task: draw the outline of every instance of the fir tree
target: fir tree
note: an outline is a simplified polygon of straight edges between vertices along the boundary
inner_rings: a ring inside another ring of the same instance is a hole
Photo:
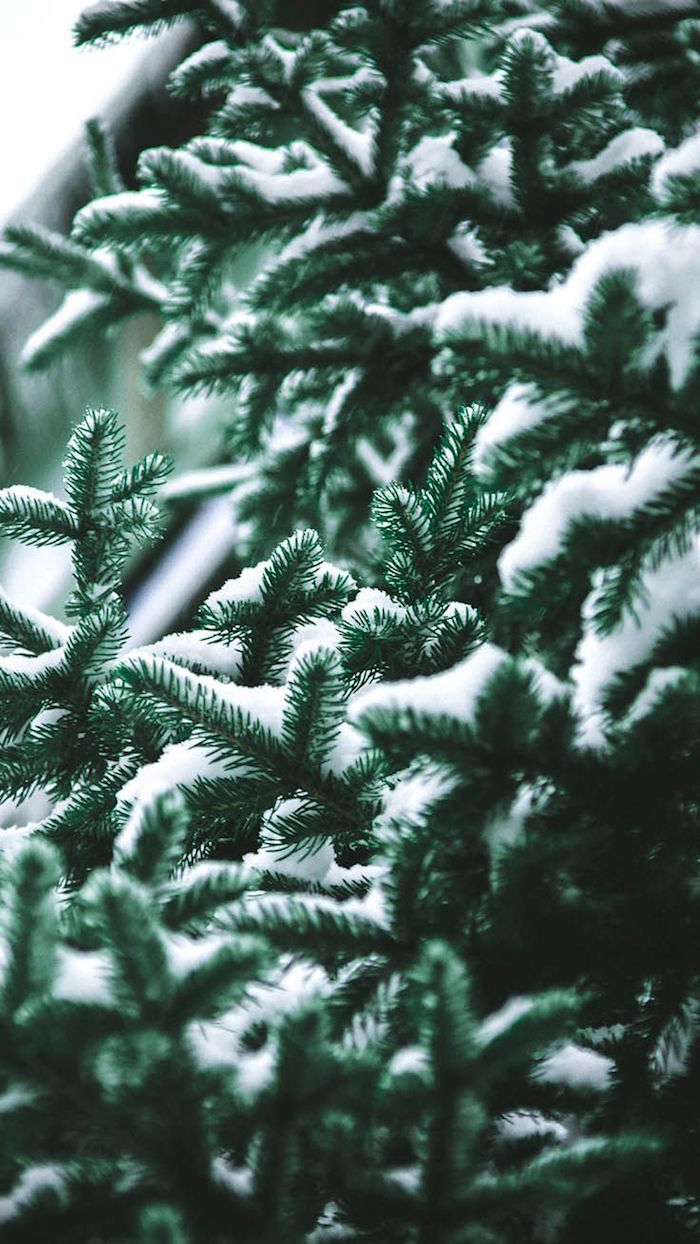
[[[92,412],[76,430],[66,458],[65,501],[14,486],[0,493],[4,531],[25,540],[75,543],[70,624],[4,604],[3,788],[8,796],[41,786],[55,804],[42,823],[2,832],[2,1106],[13,1121],[0,1146],[0,1222],[7,1239],[331,1240],[688,1244],[698,1225],[697,701],[699,317],[698,142],[680,85],[696,77],[697,7],[687,3],[409,4],[328,5],[311,32],[285,27],[283,5],[116,0],[91,7],[77,28],[84,42],[196,14],[212,39],[174,74],[175,90],[207,90],[215,101],[208,134],[179,149],[145,153],[140,191],[121,189],[100,130],[90,130],[98,199],[79,213],[70,242],[27,230],[9,236],[2,261],[79,287],[28,351],[41,364],[79,337],[95,308],[112,324],[150,300],[165,322],[148,362],[153,380],[236,395],[228,450],[250,473],[235,502],[263,556],[204,600],[195,628],[134,650],[125,646],[118,580],[132,541],[156,533],[151,491],[166,469],[160,457],[121,473],[116,417]],[[231,261],[257,237],[270,249],[247,290],[231,292]],[[289,535],[293,514],[317,522]]]
[[[145,151],[138,166],[142,189],[125,193],[103,155],[105,139],[94,125],[89,134],[97,198],[76,216],[70,241],[27,227],[9,231],[0,262],[23,271],[68,283],[71,291],[60,310],[26,346],[26,363],[44,368],[93,326],[117,323],[142,309],[158,310],[164,326],[144,359],[150,381],[190,393],[202,390],[222,393],[231,412],[225,454],[251,462],[235,504],[250,526],[250,551],[260,556],[298,520],[323,527],[327,541],[362,565],[362,544],[357,535],[377,484],[424,473],[448,412],[466,401],[495,398],[507,377],[507,367],[485,368],[478,340],[455,353],[433,332],[437,306],[454,292],[502,286],[541,290],[566,273],[586,242],[649,209],[648,170],[664,144],[625,97],[626,74],[600,53],[575,62],[554,52],[541,31],[502,26],[510,7],[492,0],[412,3],[373,2],[349,8],[328,5],[327,22],[306,34],[282,28],[274,5],[107,4],[94,6],[75,28],[82,43],[193,14],[213,37],[174,73],[171,87],[179,94],[206,93],[214,100],[208,133],[179,148]],[[235,261],[256,241],[265,245],[256,276],[239,289]],[[222,487],[217,473],[208,487]]]

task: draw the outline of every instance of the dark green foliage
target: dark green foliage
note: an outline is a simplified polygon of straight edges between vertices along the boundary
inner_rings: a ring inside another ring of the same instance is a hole
[[[8,238],[1,262],[84,291],[28,349],[41,365],[97,315],[112,323],[146,305],[158,308],[164,327],[146,361],[153,382],[223,394],[232,415],[228,444],[237,474],[233,506],[263,558],[208,596],[192,630],[127,650],[118,584],[131,545],[156,534],[155,490],[166,468],[157,455],[123,472],[115,417],[94,412],[76,429],[67,454],[64,500],[16,487],[0,493],[0,522],[13,538],[74,545],[71,627],[0,598],[3,794],[45,790],[52,808],[39,824],[0,831],[0,1104],[9,1123],[0,1142],[1,1238],[200,1244],[369,1240],[381,1244],[691,1244],[699,1225],[698,621],[699,159],[689,102],[697,73],[697,5],[556,0],[549,4],[370,0],[358,6],[125,1],[93,6],[78,25],[84,43],[194,15],[209,42],[174,73],[173,90],[211,97],[210,130],[181,149],[145,152],[139,192],[123,192],[102,130],[89,128],[90,160],[98,198],[77,216],[70,243],[29,229]],[[251,281],[237,265],[255,240],[267,248]]]
[[[122,571],[133,546],[150,542],[159,533],[158,514],[149,497],[170,471],[168,461],[160,454],[151,455],[129,470],[121,469],[123,433],[113,411],[89,411],[70,439],[65,460],[65,502],[38,490],[13,486],[0,491],[0,526],[5,533],[31,545],[72,543],[74,587],[66,606],[71,626],[10,601],[4,594],[0,602],[0,630],[4,646],[13,653],[0,659],[0,679],[3,691],[2,727],[4,746],[0,775],[3,796],[23,797],[38,786],[59,800],[86,783],[99,785],[106,776],[110,754],[91,712],[96,691],[125,640],[126,620],[119,590]],[[75,841],[70,854],[79,860],[82,850]]]
[[[253,465],[235,504],[250,533],[250,553],[265,552],[298,521],[323,528],[327,543],[365,570],[373,551],[365,520],[374,488],[388,478],[404,479],[424,473],[448,412],[465,400],[493,400],[510,368],[486,364],[478,337],[470,350],[451,351],[434,329],[437,307],[453,293],[510,284],[518,290],[541,290],[568,272],[585,243],[649,210],[649,166],[664,144],[658,134],[638,128],[629,144],[625,135],[638,120],[613,54],[572,67],[537,30],[503,32],[513,6],[492,2],[399,4],[381,0],[357,7],[319,6],[306,30],[304,13],[283,4],[170,4],[142,1],[92,6],[77,27],[79,41],[90,41],[194,15],[212,38],[173,74],[173,90],[209,94],[215,102],[207,134],[180,148],[146,150],[138,167],[143,189],[125,194],[109,172],[104,137],[90,130],[91,164],[98,199],[77,215],[70,243],[29,228],[9,233],[0,262],[84,290],[26,348],[29,365],[46,366],[95,323],[109,326],[142,309],[158,309],[164,326],[145,358],[150,382],[181,390],[222,393],[231,412],[227,452]],[[242,277],[239,262],[256,238],[267,248],[253,279]],[[494,70],[489,76],[464,76],[465,59]],[[563,46],[566,17],[552,25]],[[673,28],[687,36],[683,12]]]

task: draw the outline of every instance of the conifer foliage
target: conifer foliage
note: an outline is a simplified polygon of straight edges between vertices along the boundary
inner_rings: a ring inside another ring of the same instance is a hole
[[[3,1240],[229,1242],[363,1240],[455,1244],[690,1244],[699,1225],[698,625],[700,144],[681,84],[696,81],[700,8],[673,0],[552,0],[551,4],[381,0],[316,7],[310,32],[279,3],[116,1],[92,5],[77,27],[83,42],[195,15],[209,40],[174,73],[174,89],[212,97],[210,131],[180,149],[144,153],[136,192],[120,186],[102,130],[90,128],[98,198],[79,213],[69,242],[27,228],[9,233],[2,262],[70,285],[66,304],[27,349],[29,363],[46,364],[98,317],[114,325],[149,300],[164,322],[146,363],[154,382],[218,390],[230,400],[235,513],[261,557],[207,596],[191,629],[131,648],[119,581],[131,548],[159,531],[153,495],[169,469],[158,454],[124,472],[117,416],[93,410],[77,426],[66,453],[64,499],[15,485],[0,492],[0,525],[12,539],[73,546],[74,585],[64,622],[2,599],[2,795],[12,799],[39,787],[51,802],[43,821],[0,831],[0,1234]],[[238,289],[236,256],[262,238],[259,273]]]

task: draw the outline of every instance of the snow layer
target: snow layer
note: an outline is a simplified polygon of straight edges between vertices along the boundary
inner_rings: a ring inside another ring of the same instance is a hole
[[[505,285],[475,292],[459,292],[446,299],[435,315],[435,330],[438,340],[447,341],[454,335],[473,330],[479,323],[502,324],[526,331],[532,331],[575,347],[582,344],[585,307],[601,276],[615,269],[626,269],[636,273],[638,297],[652,312],[668,308],[666,326],[656,335],[655,352],[666,354],[673,388],[681,388],[696,358],[696,339],[700,326],[700,226],[675,227],[672,234],[663,220],[650,220],[626,225],[593,241],[579,258],[565,281],[548,291],[520,292]]]
[[[602,177],[607,175],[636,160],[660,155],[664,150],[664,141],[655,131],[641,127],[632,127],[615,136],[594,158],[583,160],[576,160],[569,163],[565,171],[574,174],[585,183],[591,183]]]
[[[373,168],[373,134],[368,131],[360,132],[343,121],[322,96],[321,92],[324,87],[338,85],[330,81],[320,80],[302,92],[303,101],[317,123],[356,166],[365,177],[371,177]]]
[[[587,518],[612,520],[628,518],[698,466],[698,459],[666,438],[653,441],[637,458],[630,469],[624,464],[608,464],[589,471],[572,471],[549,484],[538,499],[524,514],[518,535],[501,553],[498,564],[501,581],[506,590],[511,591],[519,575],[554,560],[560,553],[567,534],[576,521]]]
[[[125,807],[134,802],[149,802],[177,787],[191,785],[199,778],[212,778],[224,776],[226,770],[223,764],[212,760],[203,746],[187,742],[168,745],[158,760],[142,767],[136,775],[119,791],[118,804]],[[131,854],[139,826],[139,820],[130,818],[117,840],[119,853],[126,855]]]
[[[86,1002],[110,1004],[113,1000],[110,984],[111,966],[109,957],[104,951],[78,951],[60,947],[58,954],[58,969],[52,988],[52,995],[58,999],[75,1002]]]
[[[435,675],[374,686],[357,694],[353,699],[350,712],[351,719],[361,727],[364,714],[377,711],[405,714],[422,713],[434,716],[448,716],[466,724],[471,723],[479,699],[491,678],[507,658],[503,651],[487,642],[467,658],[450,669]]]
[[[64,298],[57,311],[46,319],[28,338],[21,352],[22,363],[30,367],[36,357],[56,340],[62,338],[73,329],[89,321],[93,315],[110,307],[110,299],[108,295],[86,289],[77,289],[69,292]]]
[[[434,185],[445,185],[455,188],[460,188],[474,182],[474,172],[463,163],[453,145],[455,135],[451,133],[444,135],[423,137],[408,155],[407,160],[411,183],[419,189]]]
[[[548,1137],[558,1142],[564,1142],[568,1136],[567,1128],[559,1121],[545,1116],[538,1112],[516,1111],[503,1116],[500,1129],[503,1138],[510,1141],[515,1141],[539,1136]]]
[[[516,382],[509,386],[488,419],[478,430],[474,445],[473,460],[474,469],[479,473],[487,468],[491,451],[518,434],[536,426],[546,418],[551,408],[543,400],[538,398],[533,386]]]
[[[67,1192],[68,1182],[60,1166],[46,1164],[29,1166],[23,1171],[13,1189],[8,1195],[0,1196],[0,1225],[9,1222],[36,1199],[49,1191],[61,1196]]]
[[[671,150],[660,159],[655,166],[652,175],[652,189],[657,197],[663,198],[669,188],[669,180],[674,177],[695,175],[700,174],[700,128],[694,134],[689,137],[676,148]]]
[[[349,602],[343,609],[342,616],[343,621],[350,624],[358,622],[362,613],[373,619],[376,615],[388,615],[402,621],[406,618],[407,608],[384,591],[376,588],[362,588],[353,601]]]
[[[195,630],[168,635],[151,645],[129,650],[129,654],[132,658],[149,656],[162,657],[189,668],[198,667],[213,674],[222,674],[234,680],[240,672],[242,660],[242,651],[239,643],[235,642],[229,644],[213,642],[206,631]]]
[[[611,634],[597,635],[593,623],[597,598],[602,586],[602,574],[584,605],[584,631],[576,653],[577,661],[572,672],[576,690],[574,700],[582,719],[581,741],[590,745],[599,745],[604,741],[603,720],[600,705],[606,686],[618,675],[646,661],[663,632],[677,619],[697,616],[700,612],[700,539],[697,539],[687,553],[663,562],[657,569],[647,571],[643,578],[644,597],[634,616],[630,613],[625,615],[622,622]]]
[[[407,770],[396,779],[395,785],[384,793],[381,823],[389,824],[393,822],[400,826],[423,820],[430,809],[439,801],[451,793],[455,785],[455,778],[453,774],[435,764],[423,761],[413,769]]]
[[[564,1084],[574,1088],[587,1088],[602,1091],[608,1087],[614,1065],[612,1060],[594,1051],[572,1044],[567,1044],[548,1057],[537,1070],[535,1077],[549,1083]]]
[[[510,999],[496,1012],[483,1021],[478,1031],[478,1039],[483,1044],[488,1044],[505,1032],[523,1016],[532,1009],[533,1003],[531,998],[518,996]]]

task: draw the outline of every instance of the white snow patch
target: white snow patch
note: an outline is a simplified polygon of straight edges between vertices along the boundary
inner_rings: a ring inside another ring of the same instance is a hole
[[[162,657],[188,668],[199,666],[214,674],[219,674],[234,679],[239,675],[242,662],[241,645],[237,642],[230,644],[213,642],[205,630],[170,634],[150,645],[128,651],[131,657]]]
[[[575,1088],[588,1088],[601,1091],[605,1090],[609,1085],[614,1064],[612,1060],[594,1051],[569,1043],[545,1059],[535,1073],[535,1077],[549,1083],[565,1084]]]
[[[63,1199],[67,1189],[67,1181],[61,1166],[45,1164],[31,1166],[24,1170],[9,1195],[0,1197],[0,1225],[9,1222],[32,1203],[38,1196],[47,1191],[52,1191]]]
[[[517,996],[512,998],[498,1010],[481,1023],[477,1036],[481,1044],[488,1044],[505,1032],[523,1016],[533,1008],[533,1000],[528,997]]]
[[[414,768],[407,770],[397,778],[395,785],[384,792],[381,819],[382,824],[394,823],[401,826],[411,822],[421,821],[436,803],[451,793],[455,786],[455,775],[437,765],[426,761],[421,763],[417,762]]]
[[[92,315],[109,307],[110,299],[108,295],[87,289],[77,289],[69,292],[64,298],[57,311],[46,319],[28,338],[21,352],[21,359],[24,364],[30,366],[35,358],[39,354],[57,338],[61,338],[75,327],[88,321]]]
[[[114,1000],[110,986],[111,964],[109,956],[104,951],[78,951],[63,947],[58,949],[58,968],[52,989],[53,996],[64,1001],[109,1004]]]
[[[519,575],[552,561],[559,555],[568,532],[575,522],[589,517],[602,520],[627,518],[665,491],[669,486],[697,468],[698,457],[678,448],[669,438],[660,438],[651,442],[629,468],[626,464],[607,464],[589,471],[572,471],[547,485],[540,497],[524,514],[518,535],[501,553],[498,564],[501,581],[507,592],[512,590]]]
[[[13,655],[0,656],[0,680],[4,674],[10,677],[14,674],[28,678],[40,679],[50,671],[59,669],[65,658],[65,648],[59,647],[33,656]]]
[[[19,605],[14,603],[0,587],[0,602],[11,610],[16,609],[24,617],[47,635],[53,642],[56,647],[63,646],[68,641],[73,629],[53,617],[30,605],[23,603]]]
[[[478,175],[488,186],[494,199],[498,204],[510,208],[516,206],[511,184],[512,151],[509,139],[502,139],[488,154],[478,167]]]
[[[502,849],[510,846],[521,837],[523,827],[533,808],[536,792],[532,786],[525,785],[518,792],[506,811],[495,816],[488,823],[484,831],[484,835],[493,856],[497,856]]]
[[[372,618],[378,614],[390,615],[400,621],[405,620],[407,613],[407,607],[395,600],[383,590],[375,588],[361,588],[354,600],[345,605],[342,611],[342,618],[345,623],[355,623],[359,621],[360,615],[364,614]]]
[[[564,1142],[568,1137],[567,1128],[559,1121],[545,1116],[538,1112],[516,1111],[503,1116],[500,1127],[501,1136],[506,1140],[513,1141],[535,1137],[548,1137],[558,1142]]]
[[[223,947],[232,945],[230,938],[223,934],[212,934],[199,938],[194,938],[181,933],[167,933],[163,940],[170,970],[176,978],[181,979],[216,957]]]
[[[371,177],[373,170],[373,134],[366,130],[362,132],[355,129],[342,120],[321,95],[324,86],[336,85],[331,81],[319,80],[302,92],[302,100],[317,122],[337,146],[341,148],[349,159],[366,178]]]
[[[604,176],[635,160],[661,155],[665,145],[660,135],[654,131],[643,127],[631,127],[616,136],[592,159],[570,161],[564,171],[572,173],[586,183],[591,183]]]
[[[251,1168],[244,1166],[234,1167],[221,1156],[213,1158],[212,1167],[212,1174],[215,1182],[220,1184],[239,1197],[247,1197],[253,1194],[253,1172]]]
[[[700,173],[700,128],[695,133],[686,139],[677,147],[667,152],[655,165],[652,175],[652,188],[656,196],[661,199],[669,189],[669,180],[674,177],[687,176]]]
[[[626,727],[633,725],[654,711],[667,690],[676,687],[688,677],[689,671],[685,668],[677,666],[658,668],[651,671],[642,690],[635,699],[632,705],[625,716],[624,723]]]
[[[605,687],[619,674],[641,664],[647,659],[663,631],[677,619],[697,616],[700,612],[700,538],[686,553],[662,563],[657,569],[648,571],[643,578],[644,600],[635,617],[629,612],[612,634],[596,635],[593,624],[597,598],[604,582],[600,574],[583,608],[584,631],[576,652],[577,662],[571,671],[576,688],[574,702],[581,716],[581,742],[596,747],[604,742],[604,724],[600,704]]]
[[[551,409],[537,394],[533,386],[516,382],[508,387],[486,422],[479,428],[475,440],[473,456],[474,469],[479,473],[487,468],[492,450],[499,447],[511,438],[536,426],[546,418]]]
[[[325,165],[319,163],[311,168],[302,168],[286,173],[267,174],[252,169],[239,167],[236,171],[237,176],[243,186],[248,187],[267,203],[282,205],[299,201],[325,200],[335,195],[350,193],[346,183],[342,180]]]
[[[560,94],[575,87],[583,78],[604,74],[621,82],[623,81],[623,74],[612,62],[603,55],[597,54],[575,61],[560,55],[556,55],[554,61],[554,75],[553,86],[555,93]]]
[[[628,224],[593,241],[577,261],[566,280],[548,291],[521,292],[505,285],[475,292],[463,291],[446,298],[436,315],[435,327],[438,340],[448,341],[451,336],[475,328],[480,322],[506,324],[520,330],[531,331],[576,347],[581,344],[585,307],[600,278],[610,270],[627,269],[637,274],[637,296],[650,311],[668,309],[666,325],[656,336],[653,355],[646,360],[650,365],[659,353],[666,353],[673,388],[681,388],[696,357],[696,339],[700,326],[700,226],[675,226],[672,233],[662,220],[648,220],[642,223]]]
[[[429,1061],[425,1051],[420,1045],[405,1046],[395,1053],[389,1063],[388,1069],[390,1076],[413,1075],[423,1078],[429,1071]]]
[[[435,185],[446,185],[457,189],[474,182],[474,173],[460,158],[453,145],[454,134],[436,136],[425,136],[407,156],[408,169],[412,184],[421,189]]]
[[[203,746],[186,741],[168,745],[158,760],[142,767],[139,771],[121,790],[118,797],[118,806],[125,806],[133,802],[143,803],[150,802],[160,795],[182,785],[190,785],[200,777],[222,777],[226,771],[224,765],[211,759]],[[129,819],[117,840],[121,852],[128,855],[132,852],[139,821],[137,815],[133,820]]]
[[[350,717],[362,728],[361,718],[369,712],[382,711],[403,714],[421,713],[433,716],[449,716],[468,725],[471,721],[478,701],[492,677],[506,659],[506,653],[487,642],[463,661],[446,671],[430,676],[374,686],[356,694],[351,702]]]

